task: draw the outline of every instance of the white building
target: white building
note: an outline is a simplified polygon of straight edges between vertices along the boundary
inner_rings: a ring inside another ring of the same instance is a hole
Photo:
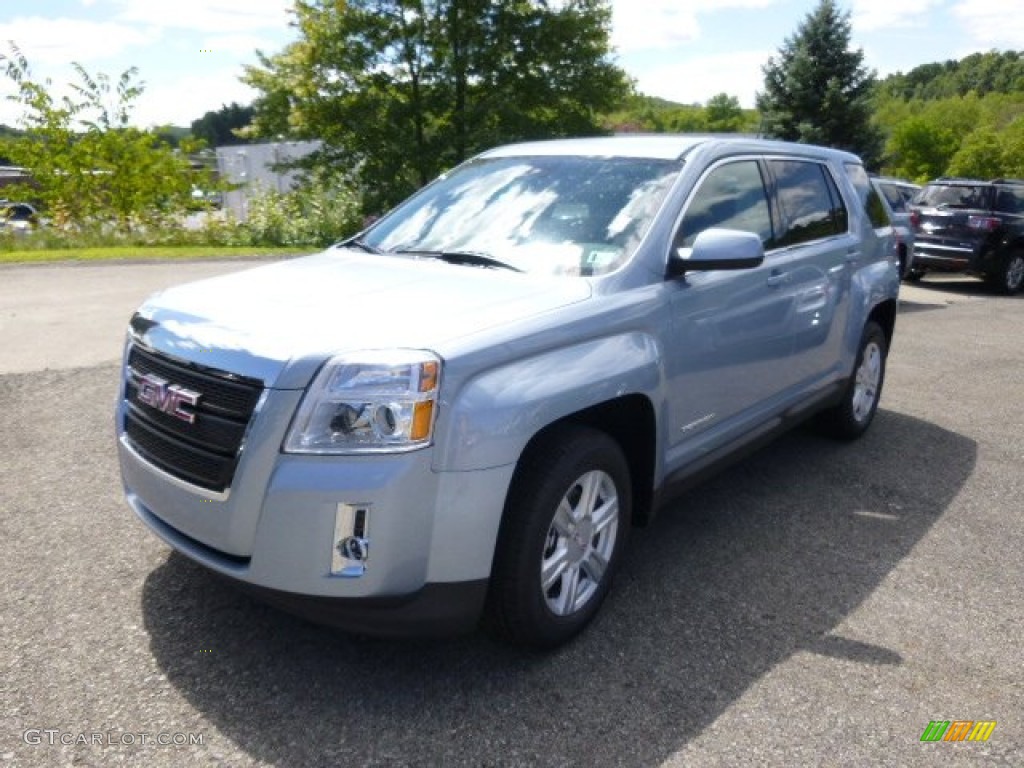
[[[299,171],[281,169],[282,164],[310,154],[323,146],[321,141],[291,141],[257,144],[223,146],[216,149],[217,166],[220,177],[234,188],[224,194],[223,208],[239,221],[245,221],[247,217],[248,199],[260,189],[272,189],[282,192],[290,190],[302,175]]]

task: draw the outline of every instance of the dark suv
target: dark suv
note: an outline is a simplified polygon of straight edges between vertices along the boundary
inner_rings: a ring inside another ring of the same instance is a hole
[[[963,272],[982,277],[999,291],[1010,295],[1019,291],[1024,283],[1024,180],[1004,179],[985,181],[954,178],[942,178],[929,183],[913,200],[915,235],[915,257],[911,278],[919,278],[928,270]]]

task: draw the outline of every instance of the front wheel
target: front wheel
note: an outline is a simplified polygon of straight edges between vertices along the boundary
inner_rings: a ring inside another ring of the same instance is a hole
[[[877,409],[883,385],[887,352],[886,336],[880,325],[870,320],[864,328],[853,374],[848,383],[839,404],[819,415],[818,423],[829,435],[843,439],[854,439],[860,437],[868,429]]]
[[[553,647],[570,639],[592,620],[608,591],[625,546],[631,518],[631,488],[628,464],[617,442],[598,430],[572,425],[541,437],[522,457],[509,492],[497,546],[488,599],[486,622],[497,635],[514,643],[539,647]]]

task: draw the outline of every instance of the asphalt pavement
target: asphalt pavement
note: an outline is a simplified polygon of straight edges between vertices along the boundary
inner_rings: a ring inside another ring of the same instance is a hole
[[[0,718],[0,764],[15,766],[730,766],[1024,766],[1024,297],[996,297],[974,280],[949,278],[906,287],[878,420],[862,441],[840,445],[799,429],[682,497],[648,528],[636,531],[614,590],[596,622],[577,641],[551,654],[526,653],[475,635],[445,640],[385,641],[354,637],[303,622],[248,599],[165,547],[135,519],[121,498],[112,421],[124,324],[142,297],[163,285],[241,268],[247,263],[0,267]],[[997,726],[985,743],[921,743],[920,736],[933,720],[996,720]]]

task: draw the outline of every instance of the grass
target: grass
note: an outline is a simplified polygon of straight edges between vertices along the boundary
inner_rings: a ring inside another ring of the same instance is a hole
[[[31,263],[65,261],[77,261],[88,262],[122,260],[141,260],[242,258],[248,257],[300,255],[314,252],[319,249],[308,247],[290,247],[218,246],[188,245],[184,246],[120,246],[52,249],[0,250],[0,263]]]

